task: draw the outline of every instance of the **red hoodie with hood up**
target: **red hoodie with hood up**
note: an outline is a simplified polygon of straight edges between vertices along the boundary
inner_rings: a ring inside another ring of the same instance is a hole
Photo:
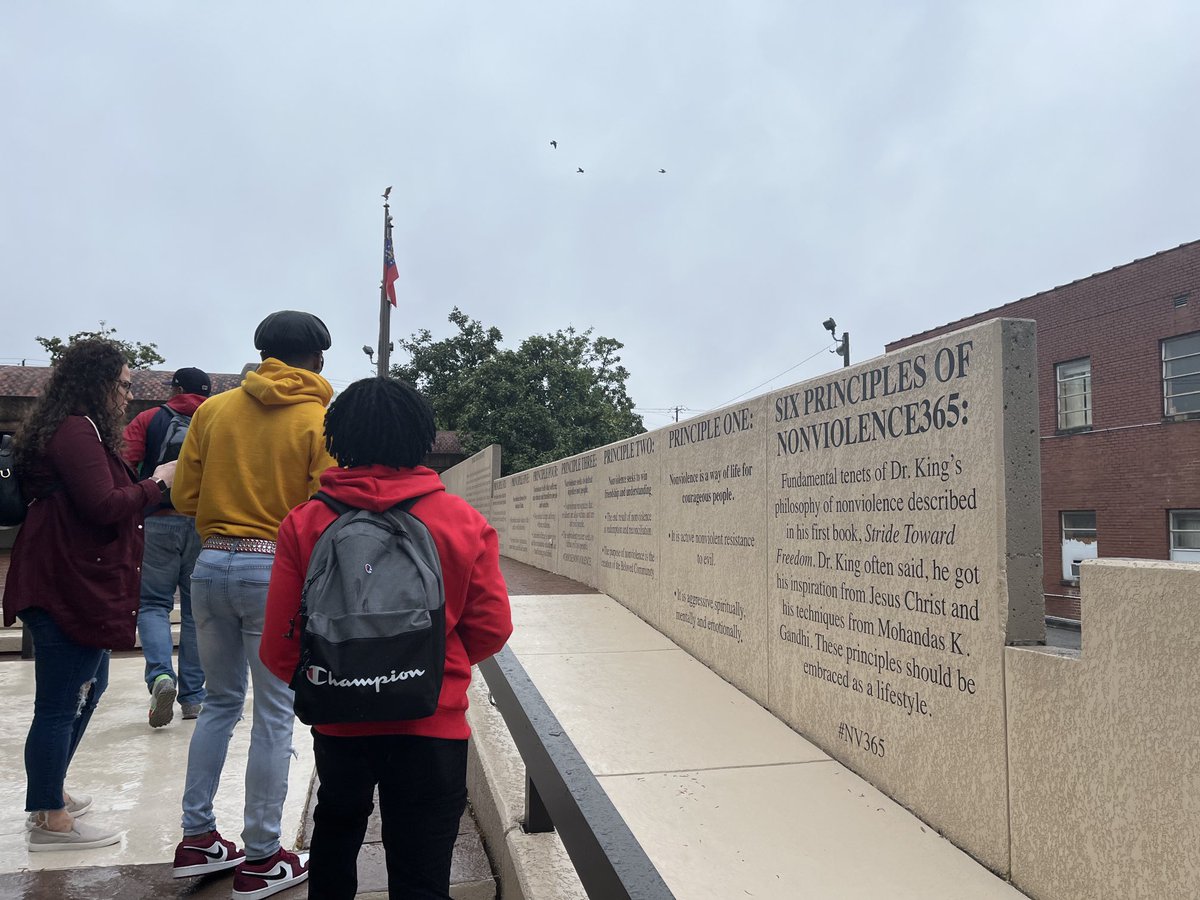
[[[500,571],[497,534],[483,516],[461,498],[447,493],[438,473],[425,467],[398,469],[382,466],[327,469],[321,476],[321,490],[343,503],[380,512],[410,498],[421,497],[409,510],[427,526],[438,549],[443,571],[446,621],[446,664],[437,712],[427,718],[402,721],[318,725],[319,733],[334,736],[405,734],[465,740],[471,734],[465,715],[472,665],[499,652],[513,631],[507,589]],[[291,621],[298,614],[303,584],[314,544],[337,515],[323,501],[310,500],[294,508],[280,524],[259,653],[264,664],[278,677],[289,683],[299,662],[300,632],[296,628],[288,639]]]

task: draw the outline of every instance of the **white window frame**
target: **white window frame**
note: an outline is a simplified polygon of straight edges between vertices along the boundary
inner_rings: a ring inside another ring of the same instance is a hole
[[[1086,357],[1055,364],[1057,394],[1057,428],[1061,431],[1069,431],[1092,427],[1091,357]]]
[[[1060,512],[1062,559],[1062,577],[1064,582],[1079,585],[1079,569],[1081,561],[1098,558],[1098,531],[1095,510],[1070,510]],[[1092,523],[1090,528],[1083,524],[1076,518],[1069,523],[1068,517],[1082,517],[1091,515]]]
[[[1163,371],[1164,415],[1168,417],[1200,417],[1200,331],[1161,340],[1161,349]]]
[[[1169,510],[1169,531],[1170,559],[1176,561],[1200,563],[1200,509]]]

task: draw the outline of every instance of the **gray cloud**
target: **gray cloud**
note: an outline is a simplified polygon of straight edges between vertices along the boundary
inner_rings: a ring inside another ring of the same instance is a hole
[[[339,387],[371,371],[359,347],[375,340],[381,249],[379,193],[391,183],[400,279],[394,337],[425,327],[444,335],[451,305],[502,329],[508,341],[574,324],[623,340],[632,394],[642,408],[711,408],[817,353],[772,388],[835,368],[820,322],[831,314],[851,335],[856,360],[879,354],[885,342],[1198,237],[1195,154],[1200,9],[1189,3],[1068,3],[856,4],[846,9],[780,2],[542,4],[523,1],[506,4],[205,4],[202,8],[77,3],[68,16],[46,4],[6,11],[0,51],[7,128],[0,237],[6,297],[0,357],[38,359],[34,336],[84,330],[103,318],[128,338],[156,341],[171,364],[234,372],[253,356],[250,335],[262,315],[281,307],[307,308],[325,317],[335,337],[326,372]]]

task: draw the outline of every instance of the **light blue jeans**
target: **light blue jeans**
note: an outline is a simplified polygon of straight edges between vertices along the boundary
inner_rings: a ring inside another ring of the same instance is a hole
[[[160,675],[169,675],[178,682],[178,701],[182,704],[201,704],[205,701],[204,672],[199,658],[191,600],[191,574],[201,546],[193,517],[174,514],[149,516],[144,521],[145,548],[143,557],[138,631],[145,660],[145,680],[149,689]],[[171,633],[170,617],[177,587],[180,597],[181,629],[178,656],[178,676],[172,665],[173,643]]]
[[[248,860],[271,857],[280,847],[282,809],[287,793],[289,768],[293,753],[293,694],[288,685],[269,671],[258,658],[273,555],[204,549],[198,557],[192,576],[192,603],[201,661],[207,677],[207,698],[190,743],[183,801],[182,827],[185,837],[217,829],[213,805],[233,729],[241,721],[249,674],[253,687],[253,716],[249,754],[244,780],[245,792],[243,843]]]

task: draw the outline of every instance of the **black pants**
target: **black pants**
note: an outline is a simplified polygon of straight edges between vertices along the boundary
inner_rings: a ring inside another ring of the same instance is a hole
[[[373,806],[374,789],[378,784],[382,831],[390,900],[447,900],[452,854],[466,800],[467,741],[400,735],[333,737],[314,732],[315,757],[319,786],[310,851],[309,896],[315,900],[352,900],[357,891],[357,859]]]

